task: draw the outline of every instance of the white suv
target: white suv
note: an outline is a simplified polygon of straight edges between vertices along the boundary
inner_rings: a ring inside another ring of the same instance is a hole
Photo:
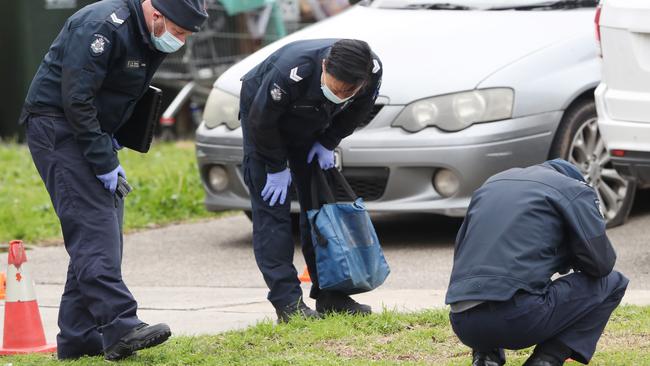
[[[633,180],[641,187],[650,187],[650,0],[601,0],[596,16],[596,35],[601,47],[602,63],[602,77],[601,82],[595,93],[599,128],[610,152],[610,158],[615,169],[623,176]]]

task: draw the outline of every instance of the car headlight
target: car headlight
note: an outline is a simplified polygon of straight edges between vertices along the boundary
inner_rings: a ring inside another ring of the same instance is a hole
[[[220,89],[213,88],[207,100],[203,114],[203,119],[206,127],[210,129],[214,128],[222,124],[233,130],[239,127],[240,123],[238,119],[239,107],[239,98]]]
[[[473,124],[501,120],[511,118],[514,98],[514,91],[509,88],[489,88],[469,91],[433,97],[416,101],[406,106],[393,123],[394,127],[400,127],[410,132],[417,132],[429,126],[435,126],[442,130],[451,132],[465,129]]]

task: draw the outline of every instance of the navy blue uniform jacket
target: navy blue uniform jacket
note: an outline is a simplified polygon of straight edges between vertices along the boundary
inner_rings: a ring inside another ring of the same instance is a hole
[[[245,75],[242,79],[241,103],[242,121],[248,131],[255,149],[254,156],[265,163],[267,172],[272,173],[284,170],[287,165],[287,146],[300,146],[318,141],[328,149],[333,150],[343,138],[351,134],[370,114],[379,91],[383,69],[380,59],[373,53],[373,65],[372,76],[367,84],[351,99],[339,105],[332,103],[325,98],[321,89],[322,62],[327,56],[331,47],[339,39],[319,39],[293,42],[279,49]]]
[[[119,162],[112,146],[111,135],[131,116],[134,106],[148,88],[154,73],[166,55],[154,49],[149,42],[150,37],[139,0],[103,0],[83,8],[68,19],[45,56],[32,82],[25,101],[22,122],[29,113],[54,116],[64,116],[73,128],[76,141],[96,174],[104,174],[116,168]]]
[[[600,211],[598,197],[594,189],[585,183],[563,175],[546,163],[522,169],[517,167],[495,175],[474,193],[465,219],[457,236],[454,257],[454,263],[446,299],[447,304],[468,300],[482,300],[503,301],[511,298],[520,289],[531,293],[542,294],[546,292],[553,274],[565,272],[570,268],[594,277],[603,277],[610,273],[616,260],[615,252],[606,235],[605,228],[606,223]]]

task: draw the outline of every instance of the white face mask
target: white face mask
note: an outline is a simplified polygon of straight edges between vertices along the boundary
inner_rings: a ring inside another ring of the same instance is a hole
[[[323,72],[322,70],[323,76],[321,86],[322,91],[324,95],[327,99],[333,103],[338,104],[344,103],[353,97],[359,91],[361,87],[360,87],[352,94],[349,97],[345,98],[341,98],[331,91],[331,90],[327,85],[325,81],[325,78],[327,74],[323,64]]]
[[[155,48],[162,52],[168,53],[172,53],[176,51],[181,48],[184,44],[184,42],[180,40],[166,30],[166,22],[165,18],[163,18],[165,30],[161,36],[155,36],[155,22],[152,23],[151,39],[153,43]]]
[[[321,83],[321,88],[325,97],[331,102],[336,104],[340,104],[345,102],[354,96],[352,95],[349,97],[343,99],[338,97],[335,93],[333,93],[325,83]]]

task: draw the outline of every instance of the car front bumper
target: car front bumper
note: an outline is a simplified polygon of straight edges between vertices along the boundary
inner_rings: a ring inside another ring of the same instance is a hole
[[[462,131],[453,133],[443,132],[435,128],[428,128],[417,133],[408,133],[400,128],[390,127],[391,123],[403,107],[387,105],[383,108],[370,124],[342,141],[338,149],[343,173],[360,196],[365,198],[368,210],[372,212],[424,212],[455,216],[464,216],[473,191],[492,175],[512,167],[525,167],[546,160],[554,133],[562,115],[561,111],[540,114],[490,123],[477,124]],[[251,210],[248,191],[243,181],[241,166],[243,155],[241,129],[230,130],[224,125],[209,130],[202,123],[197,130],[196,152],[199,168],[206,193],[205,203],[208,210],[244,209]],[[457,193],[450,197],[443,197],[437,192],[432,183],[433,176],[439,169],[448,169],[458,177],[460,184]],[[226,169],[228,176],[228,188],[216,193],[207,182],[208,170],[213,165],[221,165]],[[294,200],[291,211],[297,212],[300,208]]]

